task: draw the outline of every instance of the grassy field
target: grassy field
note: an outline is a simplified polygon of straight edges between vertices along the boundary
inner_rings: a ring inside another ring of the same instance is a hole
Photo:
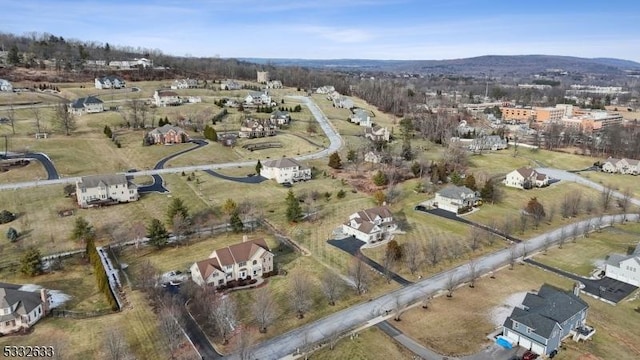
[[[580,238],[575,242],[568,242],[564,244],[563,249],[558,249],[554,251],[539,255],[535,257],[536,261],[555,267],[583,276],[590,276],[597,267],[603,267],[605,257],[612,253],[619,253],[626,254],[629,247],[635,247],[640,237],[640,225],[636,224],[626,224],[624,225],[617,225],[613,228],[607,228],[599,232],[592,233],[588,238]]]
[[[590,171],[588,172],[581,172],[579,175],[604,186],[608,186],[617,191],[622,193],[628,189],[634,198],[640,198],[640,189],[638,186],[638,177],[630,175],[616,174],[611,174],[603,172],[596,172]]]
[[[384,359],[411,360],[416,359],[412,353],[389,337],[380,330],[374,327],[372,327],[359,333],[357,338],[353,339],[346,337],[340,340],[333,351],[326,347],[313,353],[311,359],[329,360],[336,359],[365,360]]]
[[[503,320],[511,311],[506,309],[498,310],[508,302],[508,298],[515,294],[538,289],[544,282],[569,290],[572,285],[570,281],[528,265],[523,265],[511,270],[502,270],[496,273],[496,279],[484,277],[477,283],[475,289],[464,286],[455,291],[452,299],[442,296],[433,299],[427,311],[418,306],[405,313],[400,322],[393,322],[396,326],[414,339],[440,353],[448,355],[460,355],[474,353],[486,346],[490,341],[485,337],[495,329],[499,320]],[[632,324],[637,321],[637,314],[632,309],[640,304],[640,300],[625,301],[617,306],[612,306],[583,295],[582,297],[590,306],[587,323],[595,327],[598,331],[591,342],[575,344],[570,340],[565,341],[567,349],[559,352],[557,359],[577,359],[581,354],[591,353],[603,359],[634,359],[640,355],[640,350],[636,344],[640,336],[640,329]]]

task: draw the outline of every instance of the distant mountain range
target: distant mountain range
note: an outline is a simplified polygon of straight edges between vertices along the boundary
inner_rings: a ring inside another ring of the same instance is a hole
[[[509,56],[488,55],[476,57],[446,60],[387,60],[343,59],[318,60],[310,59],[291,59],[245,58],[239,59],[245,61],[264,65],[268,64],[280,66],[299,66],[303,67],[353,71],[378,71],[383,72],[433,74],[501,75],[507,74],[524,75],[546,72],[552,69],[562,70],[571,73],[589,73],[613,75],[624,75],[626,71],[640,71],[640,63],[627,60],[611,58],[587,58],[547,55],[523,55]]]

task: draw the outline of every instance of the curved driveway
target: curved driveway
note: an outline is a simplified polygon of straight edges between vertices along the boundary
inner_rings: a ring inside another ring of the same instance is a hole
[[[60,179],[60,177],[52,161],[46,154],[37,152],[39,153],[14,154],[10,153],[5,157],[8,159],[31,159],[39,161],[45,169],[47,173],[47,180],[51,180]]]

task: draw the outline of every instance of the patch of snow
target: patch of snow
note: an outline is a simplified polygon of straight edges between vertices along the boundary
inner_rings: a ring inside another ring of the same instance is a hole
[[[526,291],[512,294],[505,299],[502,305],[494,307],[490,312],[489,315],[491,322],[497,327],[502,326],[507,318],[512,312],[515,307],[521,304],[525,297],[527,293]]]
[[[50,300],[50,308],[55,308],[59,307],[72,298],[70,295],[65,294],[58,290],[49,290]]]

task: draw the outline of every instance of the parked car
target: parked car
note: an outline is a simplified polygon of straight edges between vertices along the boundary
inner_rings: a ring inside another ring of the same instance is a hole
[[[531,351],[527,351],[523,354],[522,359],[523,360],[534,360],[538,358],[538,354],[534,353]]]

